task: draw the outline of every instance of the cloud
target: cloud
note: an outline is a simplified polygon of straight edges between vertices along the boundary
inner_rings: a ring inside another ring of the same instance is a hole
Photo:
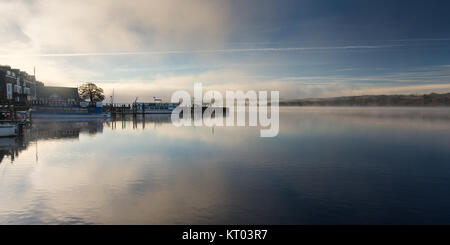
[[[256,35],[261,28],[282,26],[283,22],[269,24],[264,18],[267,11],[275,21],[281,13],[267,6],[263,15],[256,10],[236,12],[236,7],[248,5],[234,5],[227,1],[210,1],[206,0],[178,1],[173,0],[161,1],[136,0],[131,3],[123,0],[95,1],[82,0],[72,1],[42,0],[32,0],[0,1],[0,60],[2,65],[8,65],[31,73],[36,65],[37,78],[48,85],[75,86],[88,81],[99,83],[109,96],[115,88],[117,101],[128,102],[138,96],[144,100],[156,96],[168,98],[174,90],[182,89],[191,90],[194,82],[202,82],[206,89],[228,90],[279,90],[283,98],[321,97],[330,95],[351,94],[368,89],[413,86],[426,82],[437,86],[449,80],[448,67],[435,68],[421,71],[399,72],[395,74],[361,74],[362,69],[354,64],[373,58],[379,60],[377,56],[390,51],[399,51],[416,44],[415,40],[383,42],[319,42],[308,45],[304,42],[297,42],[297,30],[292,30],[294,40],[285,37],[269,38]],[[245,39],[246,34],[257,38]],[[359,52],[362,56],[351,56]],[[244,13],[253,16],[240,16]],[[168,67],[162,70],[157,67]]]
[[[159,1],[135,0],[131,3],[124,0],[96,1],[80,0],[73,1],[39,0],[33,1],[20,0],[16,1],[0,1],[0,47],[1,65],[8,65],[32,73],[33,67],[37,66],[37,78],[47,84],[75,86],[74,81],[94,80],[99,76],[118,67],[107,57],[85,57],[81,60],[76,60],[76,56],[93,56],[89,54],[113,54],[119,52],[140,53],[144,50],[166,50],[171,49],[188,50],[199,46],[205,49],[213,49],[222,48],[229,31],[229,27],[226,22],[229,10],[227,4],[221,1],[194,0],[190,1]],[[164,58],[167,53],[160,52],[154,54],[151,59],[155,62]]]
[[[0,55],[0,57],[71,57],[94,56],[123,56],[146,55],[165,55],[188,54],[216,53],[232,53],[255,52],[277,52],[300,51],[328,50],[362,49],[372,49],[387,48],[396,47],[400,45],[362,45],[360,46],[343,46],[321,47],[296,47],[274,48],[255,48],[233,49],[223,49],[201,50],[182,50],[150,51],[128,52],[102,52],[80,53],[51,53],[29,54],[12,54]]]
[[[204,92],[210,90],[216,90],[224,94],[228,90],[240,90],[244,91],[255,90],[280,91],[280,99],[298,98],[321,97],[348,96],[352,95],[371,94],[419,93],[440,92],[444,93],[450,91],[450,86],[445,78],[440,77],[431,79],[425,84],[420,79],[420,72],[385,74],[374,76],[344,76],[340,75],[318,76],[305,76],[285,77],[259,76],[242,69],[217,69],[215,70],[192,74],[178,75],[174,74],[164,75],[159,75],[151,79],[139,79],[105,81],[101,83],[107,94],[111,94],[114,87],[117,102],[126,102],[133,101],[138,94],[140,101],[151,101],[153,96],[160,97],[169,100],[172,93],[177,90],[186,90],[192,94],[194,83],[202,83]],[[429,76],[430,70],[422,71]]]
[[[118,50],[138,50],[150,47],[188,47],[194,44],[202,44],[206,46],[213,47],[223,42],[228,30],[225,22],[227,14],[227,6],[218,1],[195,0],[191,1],[176,1],[172,0],[164,1],[135,0],[132,4],[128,1],[119,0],[101,1],[94,2],[86,0],[73,1],[39,0],[30,2],[22,0],[23,1],[5,2],[0,3],[2,18],[0,29],[6,38],[28,45],[28,51],[39,53],[51,51],[78,52],[92,52]],[[11,29],[18,30],[11,33]],[[5,50],[9,49],[8,44]]]

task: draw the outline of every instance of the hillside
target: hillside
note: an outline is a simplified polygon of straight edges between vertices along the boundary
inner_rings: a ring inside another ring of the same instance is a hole
[[[418,95],[374,95],[352,96],[341,97],[325,98],[317,98],[293,100],[280,101],[280,106],[450,106],[450,93],[443,94],[431,93],[432,94]]]

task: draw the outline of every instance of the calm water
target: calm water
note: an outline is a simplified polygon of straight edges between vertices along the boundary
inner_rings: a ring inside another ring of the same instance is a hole
[[[220,128],[195,127],[174,128],[166,116],[147,116],[146,121],[84,122],[37,123],[20,139],[0,139],[0,224],[450,224],[450,108],[282,108],[280,114],[280,135],[274,138],[259,138],[259,128],[248,127]]]

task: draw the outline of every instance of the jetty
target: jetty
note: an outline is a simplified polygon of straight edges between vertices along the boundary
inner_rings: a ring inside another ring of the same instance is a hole
[[[156,114],[169,114],[180,104],[170,103],[133,103],[131,104],[108,104],[104,105],[104,111],[111,113],[111,117],[130,115],[137,116],[137,115]],[[227,107],[222,107],[218,108],[210,107],[202,104],[201,108],[202,114],[208,108],[223,110],[224,115],[229,111]],[[193,114],[195,108],[199,108],[192,106],[189,108]]]

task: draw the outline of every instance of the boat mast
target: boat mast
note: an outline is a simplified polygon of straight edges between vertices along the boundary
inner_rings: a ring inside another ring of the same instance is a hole
[[[114,87],[113,90],[111,98],[111,104],[114,105]]]
[[[36,100],[37,99],[37,95],[36,80],[36,70],[34,65],[34,74],[33,72],[34,76],[34,99]]]

